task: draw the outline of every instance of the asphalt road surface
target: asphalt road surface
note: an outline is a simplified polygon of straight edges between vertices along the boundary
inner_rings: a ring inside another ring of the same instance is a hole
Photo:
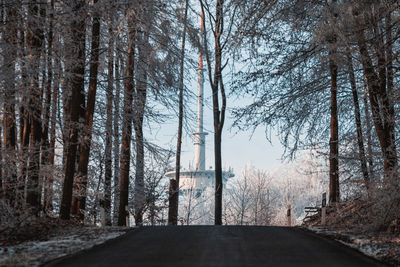
[[[121,237],[94,248],[66,258],[50,263],[44,266],[172,266],[176,267],[183,266],[224,266],[228,267],[239,266],[271,266],[275,267],[296,266],[320,266],[324,267],[333,266],[341,267],[348,266],[354,267],[385,266],[365,256],[334,241],[326,239],[300,229],[280,227],[214,226],[181,226],[171,227],[143,227],[128,233]]]

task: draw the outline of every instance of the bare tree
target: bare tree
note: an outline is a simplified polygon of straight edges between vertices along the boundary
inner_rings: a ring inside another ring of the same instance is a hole
[[[329,65],[331,84],[330,93],[331,91],[331,98],[330,109],[331,113],[330,120],[330,140],[329,142],[330,152],[329,156],[330,168],[329,202],[332,204],[340,201],[339,172],[339,145],[338,122],[338,118],[337,95],[338,91],[337,80],[338,75],[337,52],[337,34],[334,32],[337,26],[336,19],[338,15],[336,9],[335,11],[336,6],[334,4],[329,13],[328,18],[330,26],[334,29],[332,32],[328,32],[328,36],[326,37],[328,42],[327,44]],[[334,0],[333,3],[337,3]]]
[[[65,153],[65,173],[60,210],[60,219],[69,219],[72,197],[73,186],[75,171],[78,144],[80,106],[84,98],[84,83],[85,61],[85,28],[81,25],[85,25],[84,20],[85,16],[77,16],[84,12],[85,8],[85,1],[79,0],[75,0],[70,3],[71,11],[78,15],[72,20],[70,25],[71,31],[71,40],[76,50],[74,54],[72,50],[66,55],[71,73],[71,81],[67,84],[71,86],[71,100],[66,104],[71,106],[67,109],[70,123],[67,129],[69,132],[67,145]]]
[[[16,195],[17,182],[16,149],[16,117],[15,112],[16,94],[15,81],[16,83],[15,64],[15,60],[17,57],[17,52],[16,47],[18,37],[15,31],[17,14],[16,13],[17,9],[14,2],[14,4],[5,9],[5,15],[4,22],[7,26],[4,31],[3,36],[6,45],[3,51],[5,70],[4,85],[2,86],[9,88],[4,92],[3,123],[3,134],[4,150],[2,151],[3,157],[8,163],[4,171],[4,175],[2,178],[2,194],[5,200],[7,200],[11,206],[14,206]]]
[[[212,91],[213,114],[214,126],[214,148],[215,170],[215,218],[214,216],[215,225],[222,225],[222,194],[223,188],[222,175],[222,153],[221,148],[222,136],[222,132],[225,120],[226,102],[226,96],[223,78],[223,69],[227,65],[223,63],[222,54],[229,38],[229,31],[224,42],[222,39],[224,32],[224,18],[226,15],[224,8],[224,0],[216,0],[215,16],[212,14],[209,8],[209,3],[202,0],[200,0],[201,10],[212,22],[214,27],[212,30],[213,38],[215,42],[214,51],[214,58],[212,61],[208,49],[207,28],[205,23],[205,19],[203,17],[205,53],[206,55],[209,80]],[[232,17],[234,17],[234,11]]]
[[[119,186],[120,192],[118,220],[118,225],[122,226],[126,224],[127,209],[128,205],[129,185],[130,157],[130,152],[132,132],[132,125],[133,113],[132,106],[134,90],[134,75],[135,53],[136,27],[136,21],[134,10],[128,10],[128,40],[125,83],[124,102],[124,108],[122,136],[120,168],[121,169]]]
[[[271,189],[271,178],[263,171],[255,169],[253,166],[249,165],[243,171],[240,177],[228,182],[226,190],[227,194],[224,200],[225,205],[224,210],[224,218],[227,224],[242,225],[270,225],[272,218],[273,210],[277,208],[272,206],[270,192],[274,190]]]
[[[187,20],[189,4],[189,0],[185,0],[185,5],[183,23],[182,46],[181,45],[180,65],[179,88],[179,109],[178,120],[179,118],[178,127],[177,145],[176,152],[175,175],[175,179],[170,179],[169,198],[169,205],[168,220],[168,224],[173,225],[177,225],[178,212],[179,202],[179,188],[181,157],[182,134],[183,128],[183,104],[184,82],[184,71],[185,49],[187,26]],[[200,28],[202,29],[202,25]]]
[[[117,50],[117,55],[115,59],[115,72],[116,82],[114,102],[113,126],[114,126],[113,146],[114,160],[114,196],[113,200],[114,208],[114,224],[116,224],[118,217],[119,192],[120,167],[120,149],[119,126],[119,118],[120,114],[119,110],[120,100],[120,59],[120,54]]]
[[[108,46],[108,51],[107,55],[108,61],[107,93],[107,115],[105,128],[106,128],[105,158],[105,162],[104,195],[104,205],[106,220],[106,225],[111,225],[111,191],[112,169],[112,135],[113,131],[112,124],[113,92],[114,74],[114,51],[113,26],[113,13],[109,11]]]
[[[359,152],[359,157],[361,165],[361,168],[365,182],[365,183],[368,188],[370,178],[369,177],[365,152],[363,135],[361,121],[361,115],[358,94],[355,77],[352,56],[349,47],[346,47],[346,52],[349,78],[351,86],[353,98],[356,127],[357,135],[357,140]]]
[[[369,97],[375,128],[380,144],[384,161],[385,176],[390,180],[395,180],[397,165],[397,159],[395,142],[394,119],[394,110],[390,102],[386,79],[386,57],[381,38],[378,34],[378,18],[374,7],[361,4],[355,4],[355,9],[353,10],[354,22],[356,26],[354,32],[356,37],[362,64],[368,87]],[[365,27],[372,27],[374,33],[373,44],[377,57],[377,64],[375,68],[368,50],[367,40],[365,36]],[[369,21],[367,16],[371,16],[372,25],[368,25]],[[389,86],[392,84],[389,81]],[[379,10],[379,6],[376,8]]]
[[[44,117],[42,129],[43,129],[42,136],[43,140],[42,145],[41,165],[47,166],[54,165],[50,163],[50,153],[51,155],[50,146],[49,135],[52,99],[55,95],[53,90],[56,90],[53,85],[53,43],[54,35],[53,31],[54,17],[54,0],[52,0],[49,7],[47,8],[49,15],[48,19],[47,46],[47,61],[46,59],[47,78],[45,87],[45,98],[43,112],[43,117]],[[43,210],[45,211],[50,209],[51,205],[50,206],[52,190],[51,189],[53,185],[50,169],[51,168],[47,168],[46,173],[43,175],[42,180],[44,188],[44,203]]]
[[[84,118],[85,118],[84,131],[83,130],[84,137],[79,149],[80,153],[79,157],[78,174],[75,183],[75,189],[78,196],[73,196],[71,209],[73,214],[77,214],[82,221],[84,218],[83,210],[85,210],[87,190],[87,177],[89,158],[92,136],[92,130],[97,88],[99,57],[100,29],[100,17],[97,5],[98,0],[94,0],[94,14],[92,28],[91,59],[90,57],[89,84],[89,88],[87,96],[87,101]]]
[[[39,3],[35,1],[28,7],[28,29],[27,33],[28,55],[29,57],[28,64],[30,72],[29,75],[29,94],[28,109],[29,119],[31,122],[30,150],[29,169],[28,167],[29,175],[27,182],[27,189],[26,202],[33,209],[33,213],[37,214],[40,209],[40,191],[39,186],[41,141],[42,137],[41,112],[41,108],[43,89],[39,84],[40,58],[44,40],[42,25],[42,16],[40,13]]]

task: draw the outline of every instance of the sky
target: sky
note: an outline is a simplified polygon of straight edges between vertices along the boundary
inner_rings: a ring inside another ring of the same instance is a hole
[[[265,136],[265,128],[261,127],[255,130],[239,131],[231,128],[234,121],[229,111],[230,108],[246,105],[250,103],[251,99],[238,99],[227,97],[227,110],[222,139],[222,165],[223,169],[233,168],[235,174],[238,176],[249,162],[258,169],[268,170],[280,167],[281,163],[281,158],[284,150],[276,135],[278,131],[274,131],[269,135],[270,143]],[[213,125],[212,104],[211,89],[207,78],[208,76],[205,58],[204,60],[204,127],[204,131],[209,133],[206,137],[206,168],[214,167],[214,154]],[[176,118],[161,124],[150,125],[151,131],[146,136],[147,140],[165,148],[172,148],[176,151],[176,144],[178,120],[177,115]],[[181,163],[181,167],[187,169],[194,164],[194,138],[191,133],[196,131],[195,121],[193,121],[190,132],[184,133],[182,145]],[[197,96],[197,71],[193,69],[188,71],[189,79],[186,78],[185,84],[192,94]],[[229,82],[231,77],[226,72],[224,76],[225,88],[229,95]],[[191,110],[197,111],[197,100],[192,98]],[[189,56],[197,59],[197,54]],[[197,11],[201,7],[195,7]],[[235,64],[235,68],[240,67]]]
[[[239,131],[231,126],[234,120],[230,114],[229,109],[239,105],[241,106],[246,103],[248,99],[241,100],[229,98],[227,100],[228,109],[226,115],[226,119],[223,130],[222,143],[222,165],[223,169],[233,168],[235,175],[239,175],[249,162],[258,169],[270,170],[280,165],[283,152],[283,148],[275,132],[270,134],[271,143],[266,139],[265,132],[265,128],[261,127],[257,128],[253,134],[253,130]],[[204,130],[209,133],[206,137],[206,168],[214,167],[213,119],[211,97],[211,89],[207,80],[205,80],[204,87],[205,98],[204,109]],[[175,151],[177,134],[177,118],[159,125],[147,134],[147,140],[155,143],[165,148],[173,148]],[[192,133],[197,129],[194,121],[191,126],[191,131],[185,133],[183,137],[181,163],[182,168],[187,169],[194,164],[194,141]],[[188,88],[193,94],[197,95],[197,78],[194,72],[192,76],[193,81]],[[197,110],[196,104],[193,104],[191,108]]]

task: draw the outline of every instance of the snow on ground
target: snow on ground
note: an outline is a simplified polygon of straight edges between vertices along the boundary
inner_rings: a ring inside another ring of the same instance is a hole
[[[320,235],[335,239],[343,244],[353,248],[357,250],[366,255],[387,263],[391,264],[395,266],[400,266],[400,237],[392,234],[383,233],[377,234],[356,234],[348,232],[335,230],[329,230],[325,228],[316,226],[310,226],[305,228]]]
[[[127,232],[130,228],[122,227],[105,227],[101,228],[97,227],[81,227],[71,231],[67,234],[52,237],[45,241],[30,241],[21,243],[21,244],[9,246],[0,246],[0,266],[37,266],[60,257],[75,253],[81,250],[88,249],[96,245],[102,244],[106,241],[117,237]]]

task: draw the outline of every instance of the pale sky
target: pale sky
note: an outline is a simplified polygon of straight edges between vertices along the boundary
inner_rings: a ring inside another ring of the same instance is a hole
[[[237,132],[237,129],[230,129],[232,125],[233,120],[229,111],[227,111],[222,140],[222,159],[223,163],[222,167],[227,170],[230,166],[234,169],[235,175],[239,175],[242,169],[250,162],[258,169],[269,170],[281,163],[280,159],[284,150],[277,137],[272,132],[271,137],[272,144],[267,141],[263,127],[258,128],[253,134],[251,130]],[[204,112],[204,130],[209,133],[206,137],[206,168],[214,167],[213,119],[212,117],[211,90],[207,80],[204,84],[205,99]],[[172,146],[175,150],[176,145],[177,127],[177,118],[161,125],[157,125],[156,129],[146,135],[146,139],[167,148]],[[193,135],[187,133],[183,136],[181,166],[186,169],[189,169],[189,164],[193,165],[194,159],[194,154]],[[228,108],[232,108],[236,105],[242,105],[249,100],[243,98],[243,101],[227,98]],[[197,95],[197,86],[196,82],[197,78],[193,73],[193,81],[189,88],[191,92]],[[194,121],[191,132],[196,131],[196,126]],[[197,110],[196,105],[191,108]]]

